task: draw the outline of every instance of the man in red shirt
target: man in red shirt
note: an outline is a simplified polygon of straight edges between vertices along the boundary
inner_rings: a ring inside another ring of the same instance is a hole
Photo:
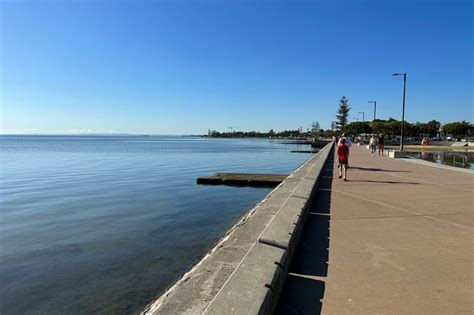
[[[338,165],[339,173],[339,177],[340,179],[344,175],[343,179],[345,180],[343,181],[347,181],[347,171],[348,165],[349,149],[345,144],[346,139],[345,138],[341,138],[340,142],[337,148],[337,152],[339,164]]]

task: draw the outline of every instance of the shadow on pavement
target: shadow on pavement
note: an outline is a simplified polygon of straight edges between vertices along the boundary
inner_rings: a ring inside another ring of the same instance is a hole
[[[322,307],[322,300],[324,296],[325,286],[324,278],[327,276],[328,269],[329,247],[330,219],[331,190],[333,180],[332,176],[322,177],[317,188],[325,190],[318,190],[315,195],[302,234],[301,239],[296,250],[293,260],[289,269],[289,273],[278,303],[275,314],[320,314]],[[325,167],[327,169],[331,168],[332,173],[333,162],[333,158],[330,157]]]
[[[400,170],[392,170],[388,169],[372,168],[366,168],[362,167],[350,166],[349,169],[352,170],[361,170],[365,171],[386,172],[408,172],[410,171]]]
[[[379,183],[396,184],[409,184],[416,185],[421,183],[415,182],[409,182],[391,181],[384,181],[366,180],[354,180],[348,179],[348,181],[353,182],[362,182],[375,183]]]

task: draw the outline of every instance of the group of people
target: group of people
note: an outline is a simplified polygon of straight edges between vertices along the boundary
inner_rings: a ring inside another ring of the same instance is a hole
[[[352,143],[349,137],[346,137],[344,132],[340,138],[336,138],[335,141],[337,145],[338,167],[339,172],[339,176],[340,180],[341,178],[345,181],[347,181],[347,170],[349,167],[349,148],[351,147]]]
[[[373,135],[372,136],[369,141],[369,146],[371,150],[371,155],[374,156],[375,156],[378,147],[378,154],[379,156],[383,156],[384,154],[384,148],[385,140],[383,135],[381,133],[379,136]]]
[[[339,178],[347,182],[347,171],[349,167],[349,150],[352,144],[350,138],[345,136],[344,132],[340,138],[335,138],[335,142],[337,143],[337,150],[338,162]],[[385,141],[383,134],[377,135],[372,135],[369,142],[369,146],[371,150],[371,155],[375,156],[378,147],[378,155],[383,157],[384,153],[384,149]]]

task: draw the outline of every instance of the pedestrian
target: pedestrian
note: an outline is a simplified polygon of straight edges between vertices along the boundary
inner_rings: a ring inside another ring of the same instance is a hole
[[[347,138],[340,138],[340,143],[337,148],[338,162],[339,162],[338,166],[339,174],[339,179],[343,178],[344,181],[347,181],[347,175],[349,152],[349,147],[345,145],[346,139]]]
[[[379,156],[383,156],[384,152],[384,138],[383,134],[380,134],[378,141],[378,152]]]
[[[371,155],[374,156],[376,151],[377,144],[377,140],[375,136],[376,135],[372,135],[372,136],[369,141],[369,146],[371,150]]]
[[[349,136],[348,138],[345,133],[342,133],[342,134],[337,144],[339,146],[340,143],[341,145],[341,140],[344,139],[344,144],[349,150],[352,145],[352,143]],[[349,167],[349,165],[346,166]]]

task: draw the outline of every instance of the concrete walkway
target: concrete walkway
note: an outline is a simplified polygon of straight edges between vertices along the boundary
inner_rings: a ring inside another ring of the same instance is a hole
[[[313,204],[291,267],[284,290],[280,298],[276,314],[404,314],[474,314],[474,175],[410,163],[385,157],[371,157],[367,149],[353,146],[350,155],[350,166],[347,183],[338,178],[336,163],[328,162],[322,183]]]

